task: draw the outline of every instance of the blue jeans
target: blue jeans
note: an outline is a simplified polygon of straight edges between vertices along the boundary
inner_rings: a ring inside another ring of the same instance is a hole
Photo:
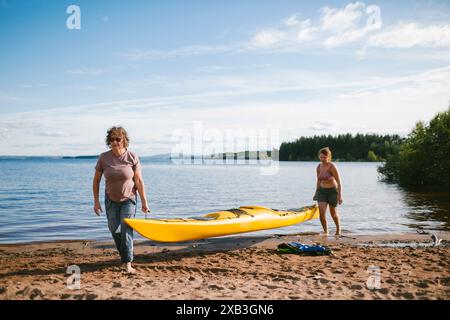
[[[125,218],[134,218],[136,212],[137,196],[135,199],[131,199],[121,202],[112,201],[105,193],[105,202],[106,214],[108,222],[108,227],[113,237],[117,249],[120,255],[122,263],[133,262],[133,229],[127,225],[124,221]]]

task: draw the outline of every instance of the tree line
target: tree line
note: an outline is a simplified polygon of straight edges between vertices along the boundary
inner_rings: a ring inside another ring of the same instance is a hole
[[[387,159],[389,155],[397,152],[403,140],[399,135],[355,134],[357,135],[347,134],[341,134],[336,136],[328,135],[317,135],[310,137],[302,137],[292,142],[283,142],[280,147],[279,154],[280,161],[314,161],[318,159],[318,151],[324,147],[328,147],[332,150],[333,160],[342,161],[381,161]]]

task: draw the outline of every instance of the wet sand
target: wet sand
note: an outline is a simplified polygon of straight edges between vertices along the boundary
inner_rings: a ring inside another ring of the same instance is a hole
[[[337,239],[332,236],[327,237],[316,234],[302,234],[285,236],[257,237],[228,237],[173,244],[139,241],[135,243],[135,267],[138,273],[133,276],[125,273],[112,242],[71,241],[6,245],[0,245],[0,299],[231,299],[437,299],[450,299],[449,245],[450,234],[442,232],[438,235],[444,239],[441,245],[432,247],[430,235],[408,234],[377,236],[354,236]],[[313,257],[278,253],[276,249],[278,244],[291,241],[326,245],[332,248],[334,255]],[[66,273],[70,265],[78,265],[81,271],[80,289],[68,288],[67,281],[75,278]]]

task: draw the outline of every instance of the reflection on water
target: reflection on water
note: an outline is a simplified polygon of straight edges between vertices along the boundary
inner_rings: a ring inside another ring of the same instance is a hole
[[[420,228],[432,230],[450,230],[450,193],[446,192],[426,192],[408,191],[404,191],[403,199],[409,210],[408,209],[407,217],[415,221],[407,225],[413,228]]]

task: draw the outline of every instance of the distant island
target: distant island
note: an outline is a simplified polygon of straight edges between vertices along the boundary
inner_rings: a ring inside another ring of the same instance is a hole
[[[170,156],[169,160],[170,159],[192,159],[215,160],[271,160],[274,152],[278,152],[278,150],[274,150],[256,151],[252,151],[228,152],[220,153],[204,155],[192,155],[180,154],[177,156]]]

